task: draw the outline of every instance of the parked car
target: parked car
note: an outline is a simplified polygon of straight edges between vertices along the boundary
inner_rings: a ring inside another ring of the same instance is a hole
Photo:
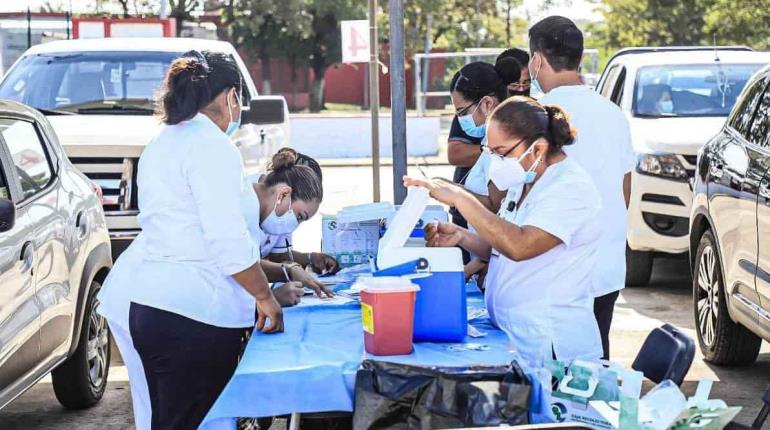
[[[718,364],[744,364],[753,362],[759,353],[762,339],[770,342],[770,67],[766,67],[750,80],[721,131],[704,146],[698,156],[694,185],[695,194],[690,221],[690,252],[693,274],[693,301],[698,339],[706,360]]]
[[[288,110],[285,98],[278,96],[259,96],[246,66],[232,45],[226,42],[186,38],[107,38],[58,41],[37,45],[25,52],[0,82],[0,99],[10,99],[35,107],[47,116],[62,142],[65,151],[75,165],[102,187],[104,195],[104,208],[116,258],[140,231],[136,217],[138,213],[136,178],[137,162],[145,147],[158,130],[159,123],[153,116],[155,95],[171,62],[182,54],[193,49],[224,52],[231,55],[240,68],[243,81],[243,127],[232,137],[241,150],[247,168],[257,169],[264,156],[275,152],[279,147],[288,146]]]
[[[98,304],[95,297],[112,264],[109,236],[100,201],[91,182],[68,161],[48,120],[36,110],[14,102],[0,101],[0,407],[5,406],[50,372],[56,397],[66,408],[87,408],[99,401],[105,391],[110,359],[110,336],[105,320],[94,311]]]
[[[645,285],[649,283],[655,255],[686,254],[689,248],[688,229],[692,192],[689,182],[694,173],[697,151],[718,132],[748,79],[764,65],[770,63],[770,54],[739,47],[713,48],[630,48],[619,51],[609,62],[597,86],[599,92],[617,104],[629,119],[633,147],[638,160],[632,175],[632,192],[628,214],[627,285]]]

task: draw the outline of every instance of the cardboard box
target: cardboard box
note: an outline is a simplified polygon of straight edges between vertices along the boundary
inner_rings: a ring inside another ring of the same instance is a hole
[[[343,226],[336,221],[336,216],[324,214],[322,218],[322,252],[336,258],[342,268],[368,262],[370,257],[376,259],[380,232],[380,220],[350,223]]]

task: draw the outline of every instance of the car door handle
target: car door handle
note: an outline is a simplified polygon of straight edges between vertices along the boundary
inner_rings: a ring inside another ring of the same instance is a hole
[[[20,261],[22,261],[22,273],[26,273],[28,272],[33,276],[34,251],[34,247],[32,243],[28,241],[23,244],[21,250],[20,257]]]
[[[82,239],[87,235],[88,231],[88,224],[87,219],[85,213],[82,211],[77,214],[75,222],[75,226],[77,230],[78,234],[78,239]]]

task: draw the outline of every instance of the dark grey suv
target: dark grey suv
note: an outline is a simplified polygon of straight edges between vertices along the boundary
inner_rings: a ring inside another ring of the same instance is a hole
[[[5,406],[50,372],[56,396],[63,405],[70,408],[85,408],[99,401],[105,390],[110,358],[109,332],[105,321],[94,312],[96,292],[111,266],[110,242],[101,203],[90,180],[72,166],[65,156],[49,123],[39,112],[15,102],[0,101],[0,407]]]
[[[745,364],[756,361],[763,340],[770,340],[770,67],[765,67],[748,82],[720,133],[706,144],[699,153],[693,186],[695,192],[690,225],[690,251],[693,275],[694,312],[699,343],[706,360],[718,364]]]

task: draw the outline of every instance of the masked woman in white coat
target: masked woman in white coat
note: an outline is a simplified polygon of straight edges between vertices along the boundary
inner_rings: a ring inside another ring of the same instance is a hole
[[[433,246],[460,246],[484,258],[490,258],[486,282],[485,300],[492,322],[507,334],[516,350],[535,366],[554,357],[561,360],[596,359],[602,357],[602,348],[593,309],[593,298],[590,291],[590,277],[596,257],[600,227],[595,221],[602,202],[588,174],[567,156],[561,148],[574,142],[574,133],[564,112],[557,106],[543,106],[529,97],[514,97],[503,102],[491,113],[487,125],[487,147],[490,157],[489,176],[496,188],[508,191],[497,214],[490,211],[466,190],[445,180],[404,179],[405,184],[422,186],[430,190],[432,197],[458,209],[477,233],[450,223],[432,224],[427,228],[427,242]]]
[[[172,429],[196,429],[236,369],[245,329],[255,326],[255,309],[258,313],[257,328],[265,333],[280,332],[283,328],[282,311],[271,290],[266,276],[260,265],[259,245],[252,240],[244,215],[243,198],[246,193],[255,194],[243,175],[241,155],[228,136],[238,128],[241,114],[241,79],[236,63],[227,54],[208,52],[203,54],[193,51],[174,61],[169,68],[158,104],[160,117],[164,125],[145,150],[139,162],[138,179],[141,235],[118,260],[99,296],[101,314],[107,318],[132,380],[132,390],[137,428]]]

